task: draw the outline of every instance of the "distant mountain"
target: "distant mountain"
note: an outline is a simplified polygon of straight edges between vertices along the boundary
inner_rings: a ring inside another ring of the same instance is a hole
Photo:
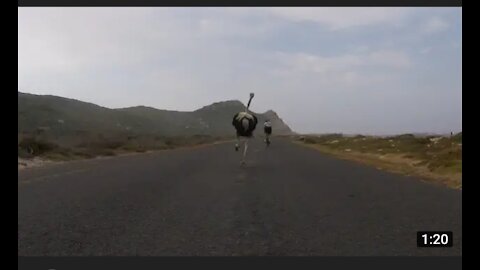
[[[233,100],[214,103],[192,112],[187,112],[163,110],[143,106],[139,106],[119,109],[110,109],[93,104],[72,99],[48,95],[36,95],[18,92],[18,134],[37,133],[48,134],[55,137],[70,136],[95,133],[106,134],[130,134],[172,136],[204,135],[223,136],[233,135],[234,131],[231,122],[234,114],[245,109],[244,104],[237,100]],[[271,119],[275,134],[282,135],[292,134],[291,130],[274,111],[270,110],[262,114],[255,113],[260,121],[256,132],[261,132],[264,119]]]

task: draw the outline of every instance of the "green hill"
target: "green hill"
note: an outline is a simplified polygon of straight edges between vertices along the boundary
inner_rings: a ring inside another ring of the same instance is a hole
[[[47,138],[57,141],[67,140],[71,138],[90,136],[118,136],[119,134],[130,135],[181,136],[205,135],[216,136],[230,136],[234,134],[231,122],[233,116],[236,112],[244,110],[244,104],[235,100],[214,103],[194,111],[188,112],[162,110],[144,106],[140,106],[118,109],[110,109],[82,101],[55,96],[45,95],[35,95],[18,92],[18,135],[33,134],[41,134]],[[270,110],[262,114],[255,113],[260,121],[256,131],[261,131],[261,123],[268,117],[272,122],[274,132],[279,135],[286,135],[292,133],[291,129],[282,121],[274,111]]]

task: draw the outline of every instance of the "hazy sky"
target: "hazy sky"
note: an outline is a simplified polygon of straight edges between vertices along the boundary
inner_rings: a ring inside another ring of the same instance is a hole
[[[129,7],[59,8],[18,8],[18,91],[30,93],[58,95],[95,103],[110,108],[144,105],[162,109],[193,110],[217,101],[239,99],[246,103],[250,91],[256,94],[251,106],[252,111],[262,112],[272,108],[297,132],[335,132],[381,134],[412,132],[441,132],[460,131],[462,126],[462,8],[325,8],[321,7],[289,8],[234,8],[133,8]]]

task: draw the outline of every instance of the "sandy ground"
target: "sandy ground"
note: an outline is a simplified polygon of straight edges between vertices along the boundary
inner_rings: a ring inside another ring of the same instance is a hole
[[[18,157],[18,168],[19,170],[32,167],[36,167],[45,165],[47,164],[58,163],[60,162],[57,162],[51,161],[36,157],[32,159],[26,159]]]

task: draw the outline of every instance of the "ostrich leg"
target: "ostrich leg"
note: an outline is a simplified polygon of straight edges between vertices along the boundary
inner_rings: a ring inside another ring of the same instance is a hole
[[[242,164],[245,164],[245,161],[248,148],[248,144],[249,138],[246,138],[245,141],[244,147],[244,151],[242,160]]]
[[[235,150],[236,151],[240,150],[239,149],[240,139],[237,133],[236,137]]]

